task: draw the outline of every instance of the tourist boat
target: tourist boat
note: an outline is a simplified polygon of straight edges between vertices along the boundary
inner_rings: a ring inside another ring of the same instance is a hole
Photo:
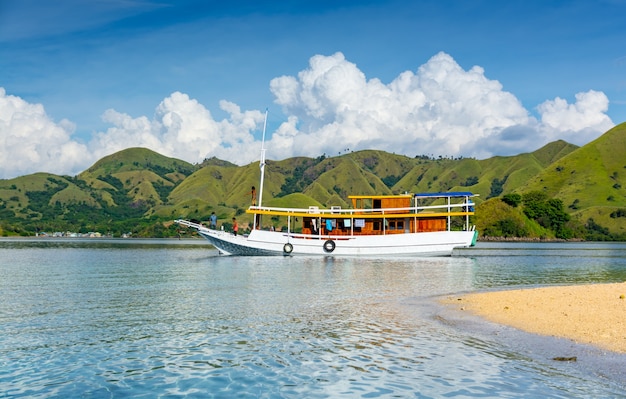
[[[306,208],[283,208],[262,206],[265,160],[265,128],[264,124],[260,164],[261,174],[257,205],[250,206],[245,212],[253,215],[253,227],[248,235],[235,235],[228,231],[207,228],[200,223],[178,219],[178,224],[197,229],[198,233],[218,249],[221,254],[228,255],[268,256],[277,255],[366,256],[450,256],[455,248],[469,247],[475,244],[478,233],[470,222],[470,216],[474,214],[474,204],[472,198],[477,195],[467,192],[433,193],[390,195],[355,195],[349,197],[353,208],[345,209],[334,205],[325,210],[313,205]],[[286,222],[285,232],[262,228],[262,217],[268,217]]]
[[[392,195],[357,195],[348,197],[352,202],[352,209],[344,209],[335,206],[325,209],[313,206],[306,208],[285,208],[258,206],[251,206],[246,212],[253,215],[253,227],[248,235],[235,235],[230,232],[208,228],[199,223],[183,220],[176,220],[179,224],[194,228],[224,255],[258,255],[262,256],[281,255],[360,256],[450,256],[455,248],[471,247],[475,244],[478,233],[470,223],[470,216],[474,214],[473,194],[469,192],[451,192]],[[262,217],[281,218],[287,222],[285,232],[261,228]]]

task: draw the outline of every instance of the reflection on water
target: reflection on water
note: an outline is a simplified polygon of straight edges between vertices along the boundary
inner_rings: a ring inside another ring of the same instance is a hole
[[[621,396],[608,382],[560,371],[547,364],[521,356],[495,344],[446,327],[423,315],[421,305],[433,296],[501,286],[566,283],[591,278],[594,282],[624,277],[624,262],[618,254],[624,247],[611,248],[607,257],[598,256],[598,250],[571,249],[594,255],[558,256],[558,249],[478,247],[462,256],[435,258],[365,259],[353,258],[238,258],[217,256],[215,251],[196,242],[112,240],[79,242],[0,240],[0,324],[4,330],[0,340],[0,388],[8,397],[156,397],[374,397],[562,397]],[[531,251],[525,255],[511,255],[511,251]]]

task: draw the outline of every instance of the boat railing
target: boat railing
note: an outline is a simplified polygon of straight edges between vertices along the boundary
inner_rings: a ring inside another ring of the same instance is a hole
[[[305,214],[313,216],[326,216],[330,217],[347,216],[358,216],[366,214],[387,215],[430,213],[436,213],[443,210],[447,213],[453,212],[453,209],[461,208],[460,213],[465,214],[473,213],[473,207],[476,205],[472,202],[464,202],[460,203],[435,205],[388,208],[369,208],[349,209],[334,207],[329,209],[309,208],[291,208],[258,206],[252,206],[248,209],[253,213],[256,211],[265,212],[273,212],[285,214]]]
[[[179,219],[175,220],[175,223],[188,227],[194,228],[198,230],[208,230],[208,228],[200,223],[197,223],[190,221],[182,219]]]

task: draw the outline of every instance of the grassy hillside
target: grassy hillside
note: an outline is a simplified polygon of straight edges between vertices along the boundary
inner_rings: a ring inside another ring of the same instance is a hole
[[[39,173],[8,180],[0,180],[0,210],[3,235],[10,232],[28,235],[43,231],[72,231],[77,232],[98,231],[106,233],[113,229],[118,233],[132,231],[135,225],[142,228],[151,223],[150,218],[160,206],[167,203],[170,192],[198,167],[180,160],[166,157],[152,151],[141,148],[131,148],[103,158],[86,171],[74,177]]]
[[[575,218],[585,224],[590,218],[616,233],[626,233],[626,219],[622,217],[610,217],[626,207],[626,124],[621,124],[612,129],[594,141],[558,159],[539,172],[525,183],[516,188],[516,192],[543,191],[551,197],[560,198]]]

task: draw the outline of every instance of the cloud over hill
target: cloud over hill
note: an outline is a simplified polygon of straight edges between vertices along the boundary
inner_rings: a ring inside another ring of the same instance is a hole
[[[282,113],[272,109],[266,144],[268,159],[282,159],[298,155],[315,157],[322,154],[333,155],[346,150],[376,149],[411,156],[423,154],[485,158],[495,155],[510,155],[534,150],[559,138],[578,145],[588,143],[615,125],[607,115],[609,101],[604,93],[592,90],[575,94],[574,104],[559,97],[536,105],[536,117],[511,93],[504,90],[500,82],[488,78],[479,65],[465,70],[448,54],[440,52],[415,71],[403,71],[391,82],[385,83],[375,78],[369,78],[341,53],[312,56],[308,67],[294,76],[279,76],[270,82],[270,89]],[[81,142],[73,137],[76,126],[68,120],[57,122],[48,117],[42,104],[32,104],[0,88],[0,178],[10,178],[39,171],[73,175],[85,169],[102,157],[128,147],[146,147],[162,154],[194,163],[213,156],[241,165],[257,160],[260,152],[260,135],[264,118],[262,110],[242,110],[237,104],[224,100],[219,104],[228,117],[218,121],[206,107],[182,92],[174,92],[156,106],[154,115],[133,117],[120,110],[106,109],[101,118],[111,126],[106,131],[94,132],[89,142]]]

